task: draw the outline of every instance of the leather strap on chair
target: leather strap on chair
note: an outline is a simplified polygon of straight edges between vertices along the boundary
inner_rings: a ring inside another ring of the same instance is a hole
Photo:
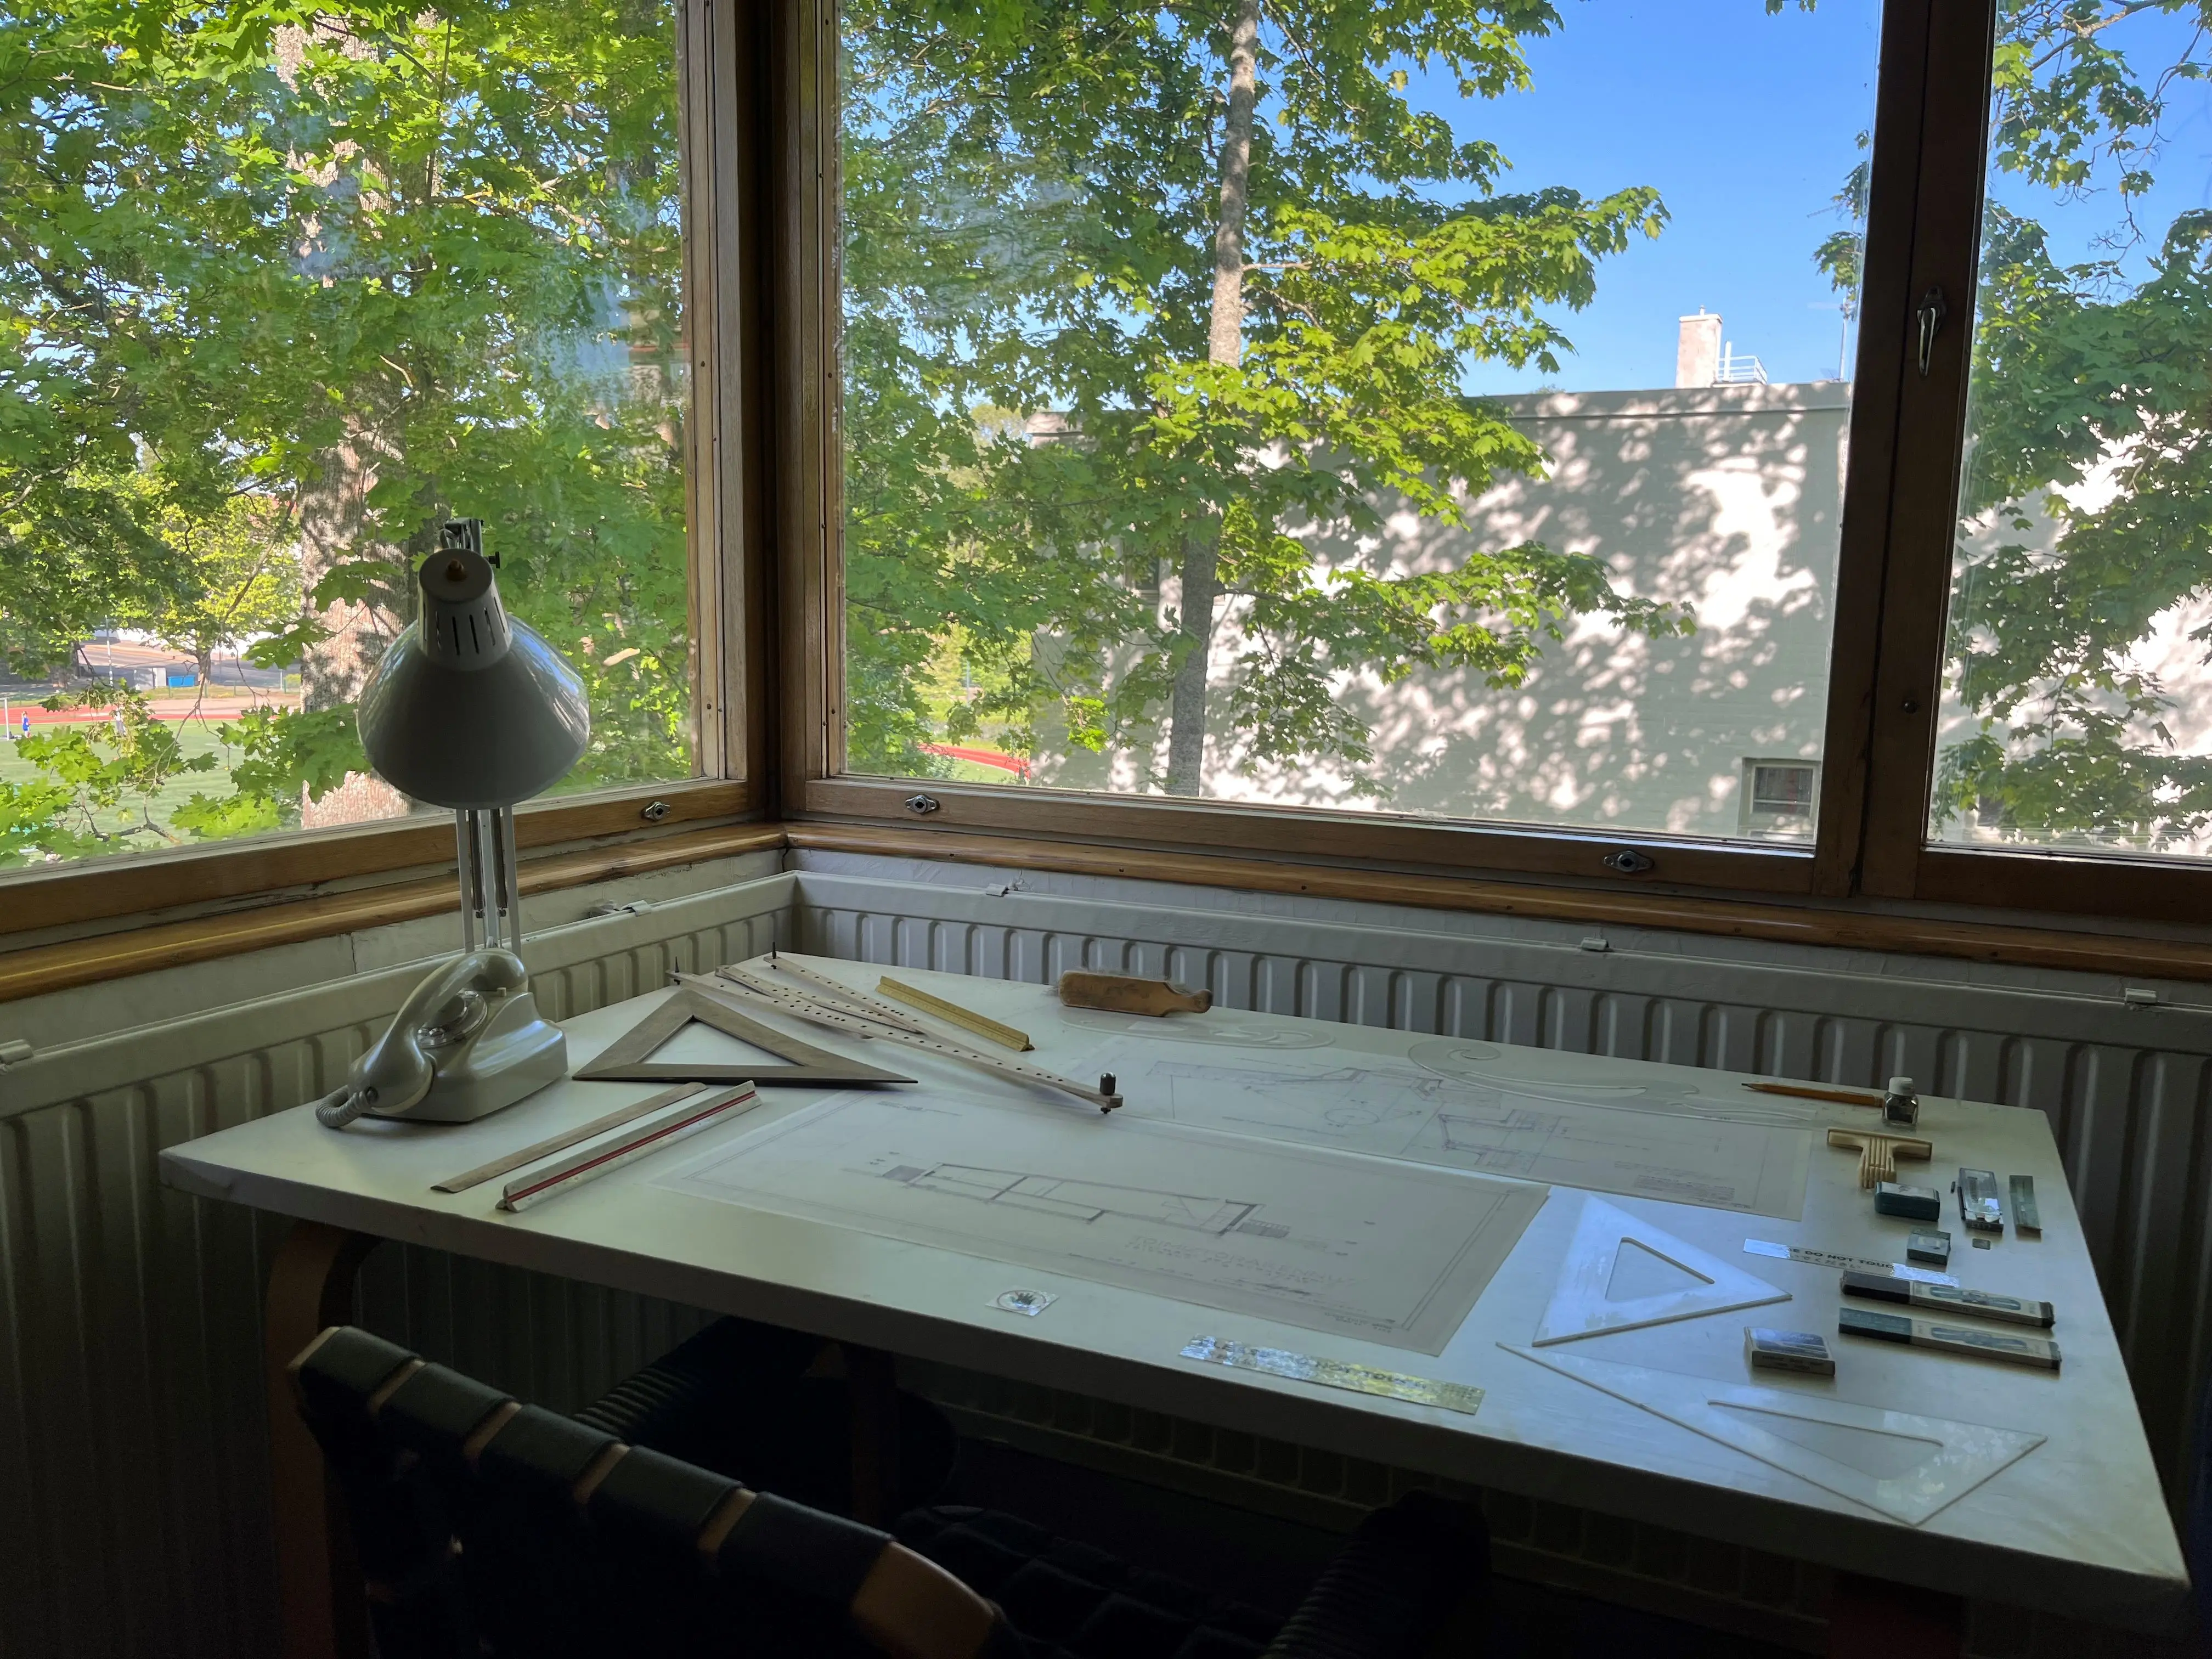
[[[376,1420],[395,1444],[428,1458],[458,1461],[466,1438],[511,1396],[439,1364],[428,1364],[405,1379],[379,1408]]]
[[[632,1447],[612,1467],[591,1494],[588,1511],[593,1525],[618,1542],[663,1547],[679,1552],[693,1545],[710,1516],[738,1483],[647,1449]]]
[[[366,1419],[368,1401],[379,1388],[417,1358],[409,1351],[354,1326],[327,1328],[289,1367],[302,1407],[312,1419],[361,1421]]]
[[[481,1476],[489,1485],[502,1485],[540,1493],[568,1493],[600,1455],[617,1443],[614,1437],[535,1406],[524,1405],[480,1450],[478,1468]]]
[[[775,1583],[794,1594],[838,1607],[849,1605],[890,1540],[888,1534],[765,1493],[757,1493],[728,1534],[715,1559],[723,1573]]]

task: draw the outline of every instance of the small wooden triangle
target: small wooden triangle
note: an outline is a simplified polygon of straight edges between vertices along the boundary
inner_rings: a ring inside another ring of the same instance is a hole
[[[635,1081],[688,1081],[706,1084],[750,1081],[761,1086],[815,1086],[914,1082],[914,1079],[851,1060],[770,1029],[720,1001],[684,988],[675,994],[574,1074],[577,1080]],[[791,1062],[782,1066],[738,1063],[655,1061],[652,1057],[676,1035],[696,1021]]]

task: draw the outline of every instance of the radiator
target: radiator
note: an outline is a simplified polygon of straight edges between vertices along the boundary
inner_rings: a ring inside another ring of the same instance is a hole
[[[1581,929],[1495,918],[804,854],[795,871],[535,936],[530,951],[541,1002],[562,1018],[664,983],[667,973],[783,945],[856,958],[1042,981],[1076,964],[1161,974],[1212,988],[1224,1004],[1667,1060],[1875,1084],[1904,1071],[1930,1090],[2039,1107],[2052,1118],[2170,1493],[2179,1496],[2193,1394],[2208,1356],[2205,1108],[2212,1019],[2124,1007],[2117,981],[1617,930],[1588,950]],[[258,1335],[262,1282],[283,1224],[159,1186],[160,1149],[329,1089],[420,974],[419,963],[78,1044],[0,1074],[0,1655],[266,1655],[275,1648]],[[386,1246],[363,1273],[360,1317],[425,1352],[556,1408],[581,1403],[699,1324],[693,1310],[413,1249]],[[1589,1589],[1614,1555],[1652,1578],[1660,1607],[1736,1595],[1799,1632],[1818,1607],[1817,1588],[1747,1555],[1745,1589],[1679,1534],[1623,1541],[1617,1526],[1538,1505],[1521,1552],[1548,1553],[1554,1581]],[[1158,1444],[1197,1476],[1255,1486],[1231,1436],[1168,1425]],[[1059,1401],[1048,1419],[1113,1468],[1112,1412]],[[975,1379],[938,1376],[930,1386],[976,1424],[1004,1399]],[[1329,1496],[1356,1504],[1383,1474],[1352,1470]],[[1977,1644],[1990,1655],[2028,1651],[2024,1638]],[[1311,1498],[1321,1459],[1304,1458],[1297,1481]]]
[[[424,970],[419,963],[54,1051],[0,1075],[0,1656],[76,1659],[108,1655],[219,1659],[276,1653],[276,1632],[260,1350],[260,1310],[268,1264],[287,1224],[227,1203],[185,1198],[159,1185],[155,1158],[163,1147],[289,1106],[332,1088]],[[574,1409],[696,1328],[704,1317],[686,1308],[413,1249],[385,1246],[362,1273],[359,1317],[377,1329],[526,1398]],[[666,983],[668,974],[792,944],[793,877],[777,876],[533,936],[529,947],[535,993],[548,1016],[562,1019]]]

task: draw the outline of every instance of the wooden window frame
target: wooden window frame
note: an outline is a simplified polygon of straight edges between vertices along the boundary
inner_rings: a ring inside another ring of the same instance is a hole
[[[732,0],[678,0],[678,78],[685,216],[684,293],[691,386],[686,484],[697,772],[691,777],[535,801],[517,811],[517,844],[525,852],[675,834],[758,815],[762,801],[754,757],[773,751],[760,726],[771,700],[756,635],[766,610],[767,469],[763,459],[769,362],[759,343],[766,267],[762,257],[763,57],[757,15]],[[0,951],[16,936],[193,906],[247,902],[453,864],[455,831],[444,814],[0,872]]]
[[[776,65],[783,92],[778,301],[790,326],[779,333],[780,465],[787,509],[778,555],[783,641],[777,778],[784,817],[1153,848],[1247,852],[1285,859],[1363,859],[1399,868],[1508,873],[1609,885],[1740,893],[1830,903],[1868,898],[2160,918],[2212,913],[2212,867],[2146,858],[1929,844],[1926,834],[1972,325],[1996,0],[1884,0],[1864,267],[1834,611],[1820,814],[1810,846],[1478,821],[1440,821],[1195,800],[866,776],[843,772],[838,302],[836,0],[782,0]],[[1925,376],[1917,372],[1915,317],[1920,295],[1940,287],[1950,308]]]
[[[843,771],[836,0],[678,0],[687,221],[685,281],[694,398],[688,480],[700,775],[688,780],[534,803],[518,813],[518,842],[542,852],[765,817],[894,826],[917,843],[975,835],[1471,876],[1492,874],[1620,892],[1743,896],[1825,907],[1893,901],[2172,920],[2212,914],[2212,867],[2142,858],[1927,843],[1926,821],[1972,331],[1996,0],[1884,0],[1861,320],[1840,536],[1818,823],[1810,844],[1755,842],[1565,826],[1439,820],[852,775]],[[430,817],[0,874],[0,949],[9,937],[193,906],[228,905],[423,872],[451,862],[450,826]],[[1929,286],[1943,289],[1951,309],[1925,378],[1914,363],[1913,307]]]

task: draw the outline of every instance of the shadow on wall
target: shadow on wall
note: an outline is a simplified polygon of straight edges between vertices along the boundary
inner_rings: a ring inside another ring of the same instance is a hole
[[[1309,531],[1317,580],[1340,568],[1399,574],[1447,568],[1478,550],[1531,541],[1601,559],[1620,590],[1692,607],[1698,626],[1691,636],[1653,641],[1620,634],[1605,617],[1575,618],[1521,687],[1498,690],[1468,671],[1417,673],[1391,686],[1370,672],[1346,676],[1337,695],[1372,734],[1367,790],[1342,766],[1242,769],[1244,745],[1230,732],[1209,743],[1205,792],[1214,799],[1715,836],[1745,834],[1747,761],[1818,760],[1822,742],[1846,441],[1848,386],[1824,383],[1522,397],[1495,401],[1551,458],[1546,478],[1505,480],[1472,503],[1466,529],[1441,526],[1391,502],[1381,534],[1356,538],[1340,524]],[[1038,781],[1066,788],[1134,787],[1132,757],[1068,752],[1046,732]],[[1235,608],[1224,614],[1211,653],[1211,678],[1218,695],[1231,684],[1243,642]]]

